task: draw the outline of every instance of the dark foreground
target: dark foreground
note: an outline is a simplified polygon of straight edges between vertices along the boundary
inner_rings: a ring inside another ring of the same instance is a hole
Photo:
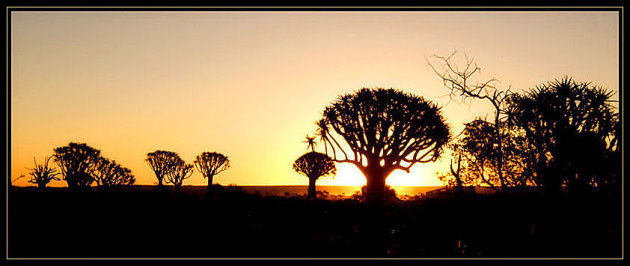
[[[110,258],[195,258],[296,257],[319,258],[346,257],[418,257],[441,258],[466,257],[506,257],[525,258],[557,257],[568,258],[621,257],[621,201],[615,196],[596,194],[563,197],[553,201],[542,200],[539,195],[468,195],[388,203],[382,210],[375,210],[356,200],[318,201],[310,202],[298,197],[268,197],[244,193],[237,188],[219,187],[208,200],[203,190],[163,191],[145,187],[116,191],[69,192],[58,189],[42,191],[32,188],[13,188],[9,195],[9,258],[74,258],[87,257]]]

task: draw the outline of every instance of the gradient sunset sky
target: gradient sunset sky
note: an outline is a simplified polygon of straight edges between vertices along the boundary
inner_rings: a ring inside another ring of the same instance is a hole
[[[461,131],[464,122],[489,114],[488,103],[479,101],[468,104],[448,103],[447,91],[424,60],[434,54],[447,55],[455,49],[475,59],[482,68],[480,79],[498,78],[501,88],[511,87],[517,92],[568,75],[579,81],[589,82],[619,92],[619,17],[617,12],[334,12],[114,12],[88,11],[36,12],[11,12],[11,178],[15,179],[33,166],[33,156],[40,162],[57,147],[73,142],[84,142],[132,170],[139,184],[156,184],[156,178],[145,161],[147,153],[158,149],[174,151],[189,163],[203,151],[216,151],[228,156],[233,166],[213,179],[220,184],[257,185],[308,185],[308,179],[292,171],[292,162],[306,151],[304,136],[312,134],[324,108],[339,95],[365,87],[392,87],[417,94],[440,104],[454,136]],[[437,163],[416,164],[410,174],[395,171],[388,180],[389,185],[442,185],[434,173],[447,171],[450,153]],[[365,181],[353,165],[339,165],[337,177],[320,179],[317,185],[362,185]],[[183,185],[205,185],[206,180],[196,171]],[[22,178],[13,185],[27,185],[27,178]],[[52,182],[54,187],[66,182]]]

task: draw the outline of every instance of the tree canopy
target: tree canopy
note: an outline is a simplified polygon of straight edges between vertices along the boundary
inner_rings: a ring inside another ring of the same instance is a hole
[[[230,162],[227,156],[220,153],[212,152],[204,152],[197,156],[194,164],[198,171],[202,173],[203,177],[208,179],[208,190],[210,190],[214,176],[226,170],[230,167]]]
[[[71,143],[66,146],[55,148],[53,158],[61,170],[64,179],[67,183],[69,188],[72,189],[82,187],[89,187],[94,181],[91,173],[92,168],[99,159],[101,154],[100,150],[91,147],[84,143]]]
[[[164,178],[169,172],[173,171],[174,168],[179,161],[179,156],[175,152],[159,150],[148,153],[146,161],[154,172],[155,175],[158,180],[158,186],[162,186]]]
[[[175,153],[173,158],[169,160],[173,163],[168,170],[165,177],[165,182],[174,185],[178,189],[183,185],[183,181],[191,177],[194,167],[192,164],[186,164],[184,160],[183,160]]]
[[[310,199],[316,199],[316,182],[320,177],[330,175],[336,175],[336,167],[333,161],[328,155],[316,152],[314,150],[301,156],[295,161],[293,165],[293,169],[297,172],[309,178],[308,197]],[[313,147],[313,143],[313,142],[308,143],[309,147]],[[311,140],[315,139],[307,136],[307,139]]]
[[[311,179],[318,179],[319,177],[336,174],[336,168],[334,163],[330,157],[325,154],[311,151],[299,157],[293,164],[293,169],[297,172]]]
[[[97,162],[93,171],[93,176],[98,186],[101,187],[107,188],[120,186],[131,185],[135,183],[135,178],[130,169],[122,166],[116,162],[116,161],[101,157]]]
[[[333,160],[337,162],[345,162],[354,164],[367,178],[368,193],[374,201],[381,201],[385,185],[385,180],[393,170],[399,169],[408,172],[414,164],[434,161],[438,159],[443,151],[443,146],[449,141],[450,131],[437,105],[421,97],[398,90],[378,88],[374,89],[363,88],[357,92],[341,96],[324,110],[322,119],[317,122],[318,127],[317,133],[324,142],[326,152],[329,148],[333,153]],[[349,149],[343,147],[332,132],[330,128],[343,140]]]
[[[612,92],[585,82],[579,83],[568,77],[559,80],[555,80],[538,86],[522,94],[516,94],[509,98],[509,107],[507,111],[510,123],[522,129],[531,145],[531,149],[535,152],[536,168],[536,175],[550,190],[559,191],[561,186],[565,184],[575,188],[588,186],[595,182],[604,183],[603,176],[617,175],[616,170],[606,174],[601,173],[601,166],[607,164],[604,160],[611,157],[618,149],[618,143],[619,114],[615,112],[611,102]]]
[[[453,167],[453,163],[451,163],[450,173],[439,178],[452,186],[477,186],[482,185],[496,189],[508,187],[520,187],[537,184],[532,180],[531,167],[531,162],[526,139],[514,129],[501,129],[503,144],[501,155],[497,149],[495,125],[482,119],[476,119],[465,124],[465,127],[457,141],[449,145],[453,152],[453,157],[457,157],[457,171]],[[500,179],[498,166],[499,156],[502,156],[503,183]]]
[[[66,180],[70,189],[89,187],[95,182],[100,187],[112,187],[135,184],[135,178],[129,169],[122,166],[117,163],[102,156],[100,150],[91,147],[84,143],[70,143],[67,146],[55,148],[53,157],[59,166],[64,179]]]

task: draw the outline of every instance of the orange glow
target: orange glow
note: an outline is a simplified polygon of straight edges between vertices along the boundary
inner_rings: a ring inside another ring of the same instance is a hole
[[[415,165],[411,170],[409,174],[401,170],[396,170],[387,178],[386,183],[391,186],[439,186],[443,185],[440,181],[435,178],[434,179],[435,173],[427,173],[429,167],[419,165]],[[337,164],[337,175],[333,178],[322,178],[318,180],[318,185],[337,185],[356,186],[360,187],[366,184],[366,180],[364,176],[354,165],[347,163],[343,163],[341,164]]]
[[[463,123],[491,112],[490,106],[480,102],[461,106],[449,101],[442,83],[426,65],[425,56],[450,53],[455,48],[473,57],[483,69],[481,79],[495,77],[503,82],[499,86],[519,91],[568,74],[580,81],[589,81],[619,92],[618,17],[616,12],[81,12],[11,12],[11,180],[27,173],[35,156],[38,162],[51,155],[54,148],[73,142],[84,142],[132,170],[139,184],[156,184],[156,179],[145,160],[147,153],[158,149],[174,151],[189,163],[203,151],[217,151],[230,157],[231,168],[215,177],[216,183],[246,185],[307,185],[308,179],[292,171],[292,162],[305,152],[304,136],[312,133],[323,109],[340,94],[351,92],[362,87],[392,87],[423,96],[441,105],[454,136],[461,131]],[[448,170],[449,153],[439,162],[415,165],[409,174],[397,170],[387,179],[387,185],[441,186],[434,172]],[[350,164],[338,164],[338,177],[320,179],[319,185],[364,185],[366,179]],[[205,185],[207,181],[196,171],[183,185]],[[28,185],[28,177],[16,180],[15,185]],[[52,182],[52,186],[63,186],[66,182]]]

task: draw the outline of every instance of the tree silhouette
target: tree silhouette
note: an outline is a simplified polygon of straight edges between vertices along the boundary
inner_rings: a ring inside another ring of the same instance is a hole
[[[330,131],[325,118],[323,118],[315,122],[316,128],[315,136],[319,136],[319,138],[320,142],[324,143],[324,146],[325,154],[328,154],[328,147],[327,143],[331,143],[331,142],[331,138],[327,137],[330,135]],[[336,159],[336,151],[332,148],[333,155]],[[335,140],[336,139],[332,139],[334,142]],[[339,144],[335,142],[335,144],[337,144],[338,145]],[[308,134],[307,137],[308,139]]]
[[[167,172],[165,178],[165,182],[171,184],[175,186],[176,190],[179,190],[182,185],[184,180],[189,178],[192,174],[194,166],[191,164],[187,164],[176,154],[175,154],[173,167],[168,170],[171,170]]]
[[[173,170],[177,163],[181,160],[178,155],[174,152],[168,151],[156,150],[156,151],[148,153],[146,161],[154,172],[156,177],[158,180],[158,186],[163,186],[163,180],[166,175]]]
[[[135,178],[130,169],[123,167],[112,160],[106,158],[100,157],[95,166],[93,173],[93,177],[99,187],[106,188],[131,185],[135,183]]]
[[[566,77],[539,86],[522,94],[516,94],[509,98],[510,103],[508,111],[509,122],[521,128],[531,144],[531,148],[535,153],[535,175],[544,185],[546,190],[550,192],[557,192],[561,190],[564,183],[574,190],[583,190],[597,182],[604,183],[601,166],[607,164],[603,159],[615,157],[607,156],[616,150],[617,142],[618,113],[614,112],[611,103],[612,92],[586,83],[577,83],[572,78]],[[614,164],[614,169],[619,169],[620,161]]]
[[[54,168],[49,166],[49,162],[52,157],[46,157],[43,164],[39,164],[38,165],[34,157],[34,168],[30,169],[29,174],[31,178],[28,182],[35,184],[37,184],[39,188],[44,188],[50,182],[54,180],[56,181],[61,180],[58,178],[59,172]]]
[[[307,151],[310,147],[313,152],[314,152],[317,144],[315,140],[315,137],[310,137],[307,133],[306,138],[306,140],[302,142],[307,143]]]
[[[293,165],[293,169],[297,172],[304,175],[309,178],[308,199],[316,199],[316,182],[320,177],[328,175],[336,175],[336,168],[334,163],[328,155],[316,152],[314,150],[303,155],[296,160]]]
[[[493,78],[480,82],[473,82],[472,77],[479,73],[481,69],[475,62],[464,54],[466,62],[463,67],[459,67],[454,58],[456,51],[447,56],[432,55],[441,63],[442,68],[439,70],[427,59],[427,63],[437,76],[441,78],[445,87],[450,90],[449,98],[453,99],[455,97],[461,97],[464,101],[467,99],[477,99],[489,101],[494,109],[494,123],[492,124],[494,132],[488,140],[493,145],[497,155],[490,158],[496,166],[496,173],[502,189],[507,188],[508,184],[504,176],[505,174],[503,167],[506,159],[504,155],[503,147],[507,141],[501,137],[507,134],[501,131],[506,128],[503,125],[505,118],[504,111],[506,100],[512,93],[509,88],[505,90],[501,90],[496,87],[497,79]]]
[[[100,151],[91,147],[84,143],[69,143],[67,146],[55,148],[53,157],[55,162],[58,164],[64,179],[67,183],[69,189],[75,189],[85,187],[89,187],[94,181],[91,172],[95,164],[98,160],[100,156]]]
[[[228,157],[222,154],[214,152],[204,152],[197,156],[194,164],[196,167],[208,181],[208,185],[207,189],[209,193],[211,190],[213,178],[216,175],[226,170],[230,167],[230,163]]]
[[[374,89],[363,88],[355,93],[341,96],[323,111],[323,121],[316,123],[320,125],[317,133],[333,151],[333,160],[337,162],[354,164],[364,175],[367,180],[367,201],[375,203],[382,203],[385,189],[385,181],[392,171],[398,169],[408,172],[414,164],[434,161],[438,159],[443,151],[443,146],[448,142],[450,135],[449,128],[446,124],[441,114],[438,106],[423,98],[397,90],[380,88]],[[345,150],[331,133],[329,126],[333,129],[335,133],[341,136],[349,148],[349,152]]]
[[[496,190],[511,187],[521,187],[536,184],[532,179],[530,155],[525,137],[510,129],[501,130],[502,134],[501,139],[505,142],[503,146],[502,155],[497,151],[494,139],[495,129],[494,124],[481,119],[477,119],[466,124],[461,137],[458,141],[449,146],[453,151],[453,157],[458,157],[457,170],[453,168],[451,162],[450,174],[439,178],[461,190],[462,186],[477,186],[481,185],[488,186]],[[503,155],[502,159],[503,183],[499,177],[498,157]]]

